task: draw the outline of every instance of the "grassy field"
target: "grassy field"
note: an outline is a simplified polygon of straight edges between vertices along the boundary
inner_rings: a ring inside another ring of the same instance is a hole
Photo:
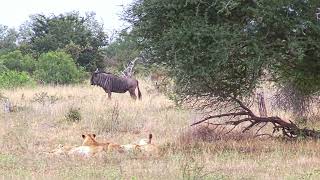
[[[129,94],[112,94],[113,99],[108,101],[107,96],[101,88],[91,86],[87,84],[74,86],[49,86],[11,90],[2,90],[1,95],[9,99],[14,106],[14,112],[5,113],[1,106],[0,117],[0,140],[1,144],[0,161],[0,176],[4,179],[151,179],[320,179],[320,143],[316,141],[287,141],[276,139],[262,139],[234,134],[221,140],[215,139],[204,126],[192,129],[188,126],[199,117],[195,112],[177,107],[163,95],[159,94],[146,82],[141,81],[143,100],[134,102],[130,98]],[[82,133],[95,133],[99,141],[110,140],[120,143],[129,143],[147,137],[150,132],[154,135],[153,142],[159,146],[161,150],[160,157],[149,157],[115,154],[106,154],[86,160],[63,156],[52,156],[45,153],[56,147],[60,144],[73,146],[82,144]]]

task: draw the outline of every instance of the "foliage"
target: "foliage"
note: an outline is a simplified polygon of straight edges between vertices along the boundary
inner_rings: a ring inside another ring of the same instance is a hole
[[[72,42],[71,42],[65,46],[63,50],[65,52],[68,54],[70,54],[72,58],[76,60],[77,59],[78,59],[80,55],[82,50],[81,46],[76,44]]]
[[[299,121],[307,116],[308,113],[312,112],[312,106],[313,106],[319,102],[318,98],[313,96],[309,96],[302,93],[297,88],[292,86],[292,84],[282,84],[275,95],[274,95],[272,107],[275,109],[280,109],[284,111],[288,111],[292,112],[296,119],[294,120]]]
[[[23,55],[20,50],[15,50],[17,51],[10,52],[0,56],[0,63],[6,67],[7,69],[22,72],[20,71],[25,71],[31,73],[35,70],[35,64],[36,62],[31,56],[27,55]]]
[[[13,50],[17,47],[16,43],[18,35],[18,33],[15,29],[11,28],[6,27],[8,26],[0,25],[0,53],[11,51]]]
[[[35,82],[26,72],[22,72],[12,71],[6,70],[8,71],[4,71],[0,72],[0,88],[12,88],[20,86],[32,86],[36,83]]]
[[[77,122],[81,120],[80,108],[77,108],[71,107],[65,117],[67,121],[72,122]]]
[[[4,64],[3,66],[3,62],[0,61],[0,73],[1,73],[8,70],[8,69]]]
[[[66,48],[66,51],[71,51],[70,53],[78,64],[90,70],[94,69],[97,66],[103,66],[103,55],[99,49],[107,44],[106,35],[103,30],[103,25],[96,20],[94,13],[87,13],[84,17],[80,16],[78,12],[72,12],[58,15],[52,15],[46,16],[42,14],[31,15],[30,22],[26,23],[20,28],[22,32],[21,35],[21,44],[23,44],[22,48],[24,52],[31,53],[38,57],[40,54]]]
[[[83,68],[78,68],[77,66],[71,57],[67,54],[66,53],[57,51],[58,52],[50,52],[43,54],[39,57],[38,62],[36,65],[35,75],[36,79],[44,83],[63,84],[77,83],[83,80],[84,74]]]
[[[251,94],[258,85],[266,79],[281,84],[287,83],[294,84],[295,88],[309,95],[319,91],[320,87],[319,80],[320,60],[320,24],[315,17],[314,13],[319,3],[315,0],[306,1],[294,0],[286,0],[282,1],[272,0],[251,1],[235,0],[231,1],[221,0],[216,1],[202,0],[179,0],[175,1],[165,0],[137,0],[124,12],[124,19],[132,24],[132,33],[151,57],[152,62],[165,65],[174,77],[177,87],[177,91],[182,98],[190,97],[205,98],[218,97],[220,101],[224,101],[231,97],[244,97]]]
[[[122,32],[118,37],[105,48],[104,49],[106,56],[105,58],[108,71],[122,71],[127,64],[134,59],[139,56],[139,50],[138,45],[135,38],[131,36],[127,33],[126,32]]]
[[[288,1],[278,2],[275,1],[262,3],[261,5],[265,10],[261,15],[264,19],[265,25],[261,26],[259,29],[262,35],[266,35],[265,40],[268,53],[273,60],[271,66],[271,71],[274,76],[276,81],[282,84],[286,83],[289,86],[299,91],[299,93],[307,95],[317,92],[320,88],[319,76],[320,63],[319,59],[320,55],[320,44],[318,43],[320,39],[320,25],[315,16],[315,12],[319,5],[318,1],[314,0],[310,1],[286,0]],[[261,29],[264,27],[270,27],[267,29]],[[272,3],[276,3],[273,7]]]
[[[32,101],[35,102],[41,103],[43,106],[46,105],[46,101],[47,102],[51,104],[53,104],[57,101],[61,99],[61,98],[55,95],[48,95],[48,93],[46,92],[39,92],[41,93],[37,93],[33,96]]]

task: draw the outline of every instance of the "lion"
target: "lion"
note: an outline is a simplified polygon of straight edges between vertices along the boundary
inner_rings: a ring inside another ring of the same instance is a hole
[[[115,143],[110,143],[108,146],[108,152],[107,150],[108,153],[115,152],[123,153],[124,152],[124,148],[123,150],[122,145]]]
[[[68,155],[86,157],[91,157],[99,153],[104,152],[110,153],[113,152],[126,153],[130,153],[148,155],[156,155],[160,152],[159,151],[158,147],[152,143],[152,134],[149,134],[149,138],[147,139],[142,139],[140,140],[136,143],[129,144],[125,144],[123,145],[111,142],[105,142],[103,143],[99,142],[95,139],[97,135],[93,134],[82,134],[83,142],[81,146],[75,147],[64,147],[63,145],[59,144],[57,148],[51,151],[50,154],[59,155]]]
[[[115,143],[110,143],[108,146],[108,153],[114,152],[125,153],[135,153],[140,152],[140,146],[136,144],[127,144],[123,145]]]
[[[152,142],[153,135],[151,134],[149,134],[149,136],[148,140],[144,139],[141,139],[138,143],[139,147],[141,150],[143,154],[148,155],[157,155],[159,154],[159,150],[158,146],[157,146],[154,144]]]
[[[56,155],[65,155],[66,153],[65,147],[61,144],[59,144],[56,148],[48,152],[44,152],[47,154]]]
[[[135,143],[131,144],[123,144],[125,145],[114,143],[110,143],[108,146],[108,151],[109,153],[113,152],[126,153],[135,153],[140,152],[140,147],[139,145]]]
[[[108,148],[108,152],[117,151],[123,153],[123,152],[128,153],[140,154],[147,155],[157,155],[159,152],[159,150],[157,146],[152,143],[152,134],[149,134],[149,138],[147,139],[142,139],[138,141],[135,143],[121,145],[117,144],[110,144]]]
[[[85,157],[91,157],[98,153],[102,152],[106,152],[108,151],[108,147],[110,143],[110,142],[103,143],[97,142],[95,138],[97,136],[94,134],[83,134],[82,137],[84,139],[82,145],[78,147],[73,148],[70,150],[69,150],[67,154],[70,155],[75,155]]]
[[[124,152],[131,153],[139,153],[141,152],[140,145],[136,144],[124,144],[126,145],[122,145],[120,146]]]

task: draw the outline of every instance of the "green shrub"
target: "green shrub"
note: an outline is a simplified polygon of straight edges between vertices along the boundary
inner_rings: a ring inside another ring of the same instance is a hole
[[[44,83],[59,84],[69,84],[81,82],[83,79],[85,74],[83,69],[77,67],[77,66],[71,57],[71,56],[61,51],[54,51],[56,52],[51,52],[45,53],[40,56],[36,65],[35,75],[36,79]]]
[[[31,86],[35,85],[35,81],[27,74],[29,73],[23,72],[12,71],[6,70],[8,71],[4,71],[0,72],[0,88],[12,88],[20,86]]]
[[[0,73],[1,73],[8,70],[8,69],[1,61],[0,63]]]
[[[68,122],[79,122],[81,119],[80,108],[77,108],[71,107],[65,117]]]
[[[23,55],[20,51],[16,50],[17,51],[10,52],[0,56],[0,65],[1,63],[3,67],[4,65],[7,69],[21,72],[24,71],[31,73],[35,70],[35,62],[36,62],[31,56],[27,55]],[[1,71],[1,66],[0,69]]]

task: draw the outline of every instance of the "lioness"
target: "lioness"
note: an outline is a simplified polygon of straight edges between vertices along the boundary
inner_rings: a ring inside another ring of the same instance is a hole
[[[100,152],[107,151],[108,149],[109,142],[103,143],[97,142],[95,139],[96,135],[94,134],[88,134],[84,135],[83,133],[82,137],[84,140],[81,146],[73,148],[69,151],[68,150],[68,155],[76,155],[84,157],[90,157]]]
[[[152,136],[153,138],[152,134],[149,134],[149,138],[148,141],[144,139],[141,139],[138,143],[139,147],[141,150],[143,154],[148,155],[158,155],[159,151],[159,150],[158,146],[154,145],[152,142]]]
[[[147,139],[142,139],[135,143],[128,144],[122,145],[114,144],[110,144],[108,148],[108,152],[114,151],[130,153],[136,153],[140,154],[141,153],[145,155],[157,155],[159,151],[158,147],[152,143],[152,134],[149,134],[149,138]]]

